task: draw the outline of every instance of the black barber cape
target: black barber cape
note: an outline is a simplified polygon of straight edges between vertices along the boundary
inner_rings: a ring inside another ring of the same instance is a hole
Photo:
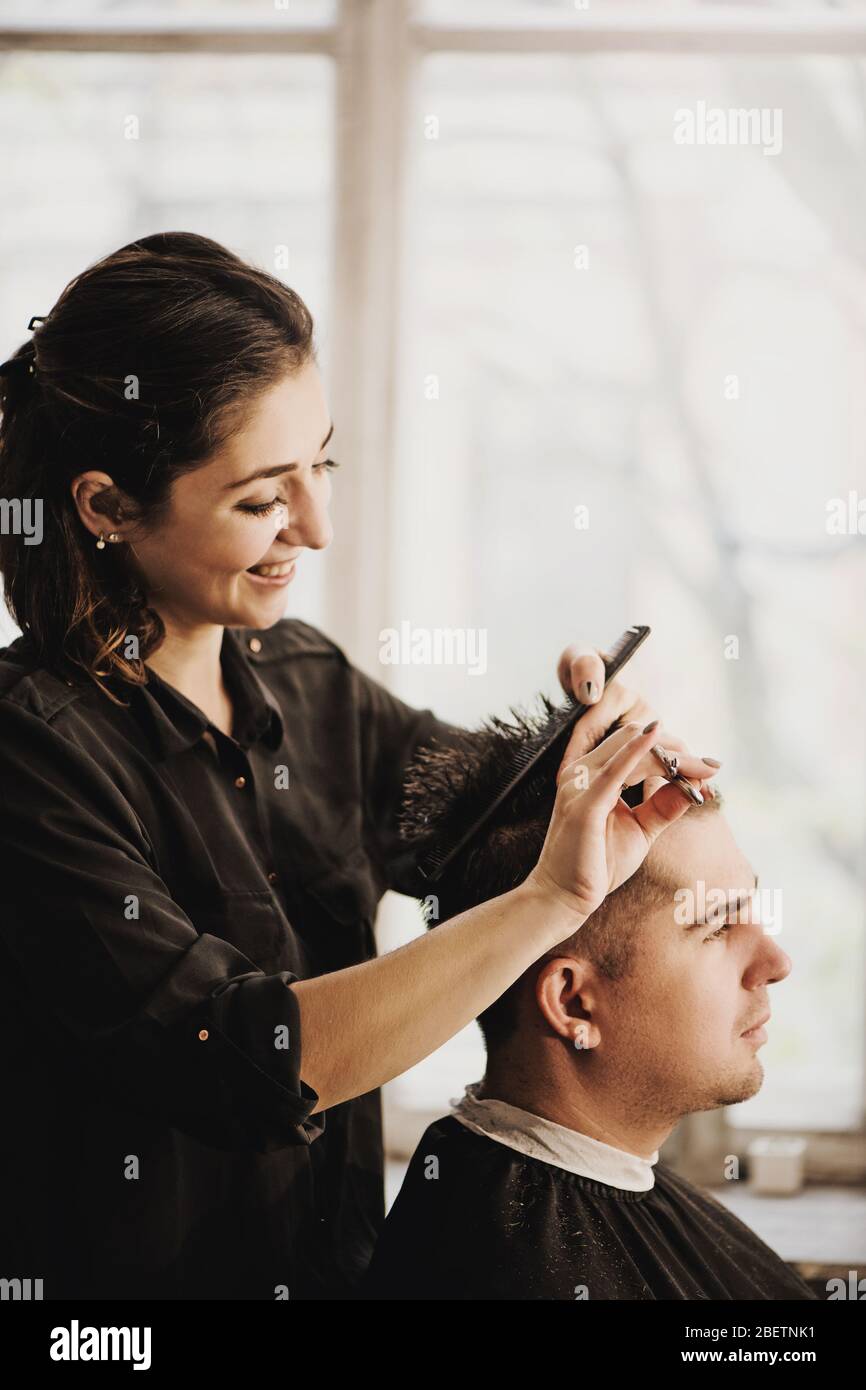
[[[430,1126],[422,1137],[387,1221],[363,1287],[363,1298],[395,1300],[709,1300],[815,1299],[815,1295],[783,1261],[728,1211],[662,1163],[654,1165],[655,1184],[646,1191],[624,1190],[565,1170],[467,1128],[451,1114]]]
[[[427,710],[412,709],[354,667],[327,637],[304,622],[287,619],[262,632],[226,629],[220,659],[236,713],[231,738],[153,671],[146,687],[111,684],[129,708],[112,705],[83,673],[78,680],[39,667],[26,632],[0,653],[0,1272],[5,1279],[41,1280],[43,1298],[261,1299],[346,1297],[366,1267],[384,1212],[379,1092],[312,1115],[318,1097],[303,1080],[303,1047],[293,981],[346,967],[374,956],[373,916],[386,887],[421,896],[425,890],[395,831],[403,768],[418,744],[455,732]]]

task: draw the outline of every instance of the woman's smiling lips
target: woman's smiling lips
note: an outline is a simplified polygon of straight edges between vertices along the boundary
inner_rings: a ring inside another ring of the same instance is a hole
[[[273,564],[262,564],[255,567],[255,571],[251,568],[244,572],[251,582],[263,587],[282,587],[288,584],[294,576],[296,563],[295,559]]]

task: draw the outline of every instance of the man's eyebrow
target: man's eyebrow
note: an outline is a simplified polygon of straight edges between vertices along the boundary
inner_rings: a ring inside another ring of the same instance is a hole
[[[268,478],[277,476],[295,470],[299,467],[298,462],[294,462],[261,469],[239,480],[226,484],[222,490],[226,491],[241,488],[260,478]],[[335,426],[333,421],[326,435],[319,447],[319,451],[327,445],[333,434]]]
[[[752,870],[754,884],[752,889],[739,894],[732,901],[729,895],[728,897],[724,913],[711,919],[711,924],[720,921],[726,921],[732,917],[738,917],[742,905],[750,900],[758,885],[758,875]],[[686,924],[684,929],[688,932],[707,925],[707,921]]]

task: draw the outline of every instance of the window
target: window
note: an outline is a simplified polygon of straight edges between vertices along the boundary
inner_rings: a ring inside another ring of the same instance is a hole
[[[464,723],[544,689],[556,699],[552,665],[564,633],[606,640],[631,621],[649,622],[654,634],[626,679],[651,692],[667,723],[726,759],[720,778],[732,826],[782,916],[780,943],[794,961],[788,981],[770,992],[775,1021],[762,1055],[769,1079],[755,1098],[726,1112],[731,1125],[841,1131],[862,1126],[864,1081],[863,730],[858,711],[865,670],[859,617],[866,588],[866,555],[857,535],[827,535],[828,504],[864,487],[865,254],[855,242],[866,115],[862,57],[806,54],[481,52],[483,38],[468,51],[431,52],[419,63],[410,126],[403,280],[393,618],[430,626],[483,627],[488,633],[488,678],[473,682],[460,667],[399,667],[401,695]],[[675,112],[705,106],[782,109],[782,148],[679,146],[673,140]],[[436,1110],[484,1070],[481,1039],[474,1025],[391,1087],[395,1106]],[[455,6],[431,0],[424,13],[458,23]],[[589,508],[589,530],[575,530],[575,507]]]

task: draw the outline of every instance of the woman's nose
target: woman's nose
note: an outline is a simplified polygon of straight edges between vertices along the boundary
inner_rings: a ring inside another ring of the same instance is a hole
[[[283,535],[287,543],[298,544],[313,550],[325,548],[333,538],[333,528],[325,502],[308,489],[300,487],[293,491],[288,507],[281,508],[282,523],[277,533]]]

